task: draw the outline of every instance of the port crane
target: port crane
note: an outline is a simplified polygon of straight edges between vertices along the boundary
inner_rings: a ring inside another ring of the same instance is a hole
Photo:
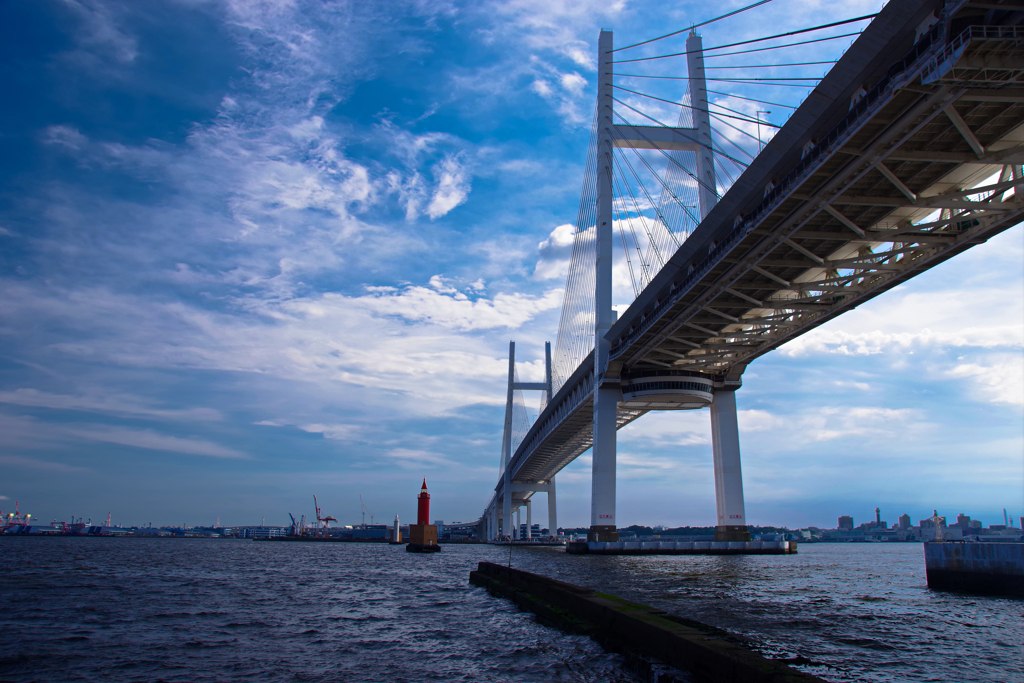
[[[359,496],[362,514],[362,528],[366,529],[365,518],[368,513],[371,518],[371,526],[373,522],[374,515],[367,507],[363,501],[361,494]]]
[[[295,536],[299,536],[304,535],[305,529],[305,518],[304,514],[301,518],[301,521],[296,521],[295,517],[290,513],[288,514],[292,521],[291,534],[289,535]]]
[[[323,533],[321,534],[325,537],[328,535],[330,522],[337,522],[338,520],[332,516],[321,517],[321,508],[319,507],[315,494],[314,497],[314,503],[318,525],[318,526],[322,525]]]

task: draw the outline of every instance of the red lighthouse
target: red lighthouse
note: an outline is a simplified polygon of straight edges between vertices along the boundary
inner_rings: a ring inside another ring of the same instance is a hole
[[[410,542],[405,549],[410,552],[436,552],[440,550],[437,540],[437,526],[429,524],[430,504],[430,495],[424,478],[420,492],[417,499],[417,523],[410,526]]]
[[[428,492],[427,486],[424,478],[421,490],[418,499],[417,525],[429,525],[429,518],[430,496]]]

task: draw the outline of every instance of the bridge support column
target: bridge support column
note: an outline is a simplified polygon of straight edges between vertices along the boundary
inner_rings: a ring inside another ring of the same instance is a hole
[[[598,211],[596,231],[595,334],[593,414],[591,527],[588,536],[588,541],[617,541],[616,520],[616,445],[617,405],[622,396],[617,383],[604,385],[611,345],[605,336],[617,318],[612,306],[613,176],[613,116],[612,67],[613,33],[604,30],[599,35],[598,54],[598,172],[597,183]]]
[[[594,431],[592,453],[592,480],[591,525],[587,541],[618,541],[618,534],[616,528],[616,471],[617,467],[616,430],[617,406],[622,393],[617,389],[602,389],[594,391]]]
[[[549,483],[550,488],[547,494],[548,514],[549,535],[553,537],[557,538],[557,508],[556,497],[555,478],[551,478]]]
[[[510,464],[512,456],[511,450],[512,436],[515,364],[515,343],[510,340],[509,349],[508,380],[507,389],[507,399],[502,448],[503,478],[503,500],[502,535],[513,535],[510,530],[512,513],[512,496]]]
[[[527,529],[526,536],[527,540],[532,540],[532,501],[528,500],[526,503],[527,525]]]
[[[714,541],[750,541],[750,535],[746,524],[739,441],[735,389],[716,389],[711,407],[711,417],[717,516],[717,527]]]

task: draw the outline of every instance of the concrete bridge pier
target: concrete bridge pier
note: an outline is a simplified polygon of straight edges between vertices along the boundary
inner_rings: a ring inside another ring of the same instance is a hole
[[[548,513],[548,520],[549,534],[553,537],[557,538],[557,514],[556,491],[555,479],[553,476],[549,482],[549,489],[547,493]]]
[[[717,526],[714,541],[751,541],[746,523],[736,405],[736,387],[715,388],[713,404],[710,406],[717,515]]]

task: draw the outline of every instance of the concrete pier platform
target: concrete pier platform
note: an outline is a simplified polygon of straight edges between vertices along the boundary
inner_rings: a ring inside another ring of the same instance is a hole
[[[570,554],[615,555],[687,555],[796,554],[798,545],[796,541],[768,541],[726,542],[704,541],[685,542],[681,541],[621,541],[613,542],[580,541],[567,543],[566,552]]]
[[[605,648],[622,654],[627,659],[627,665],[642,674],[646,680],[706,683],[825,683],[822,679],[790,667],[783,661],[769,659],[752,650],[748,640],[720,629],[651,607],[540,575],[487,562],[480,562],[477,570],[470,573],[470,583],[486,588],[491,594],[511,600],[521,608],[532,612],[542,621],[572,633],[591,636]]]
[[[978,542],[925,542],[924,547],[928,588],[1003,595],[1024,596],[1024,543]]]

